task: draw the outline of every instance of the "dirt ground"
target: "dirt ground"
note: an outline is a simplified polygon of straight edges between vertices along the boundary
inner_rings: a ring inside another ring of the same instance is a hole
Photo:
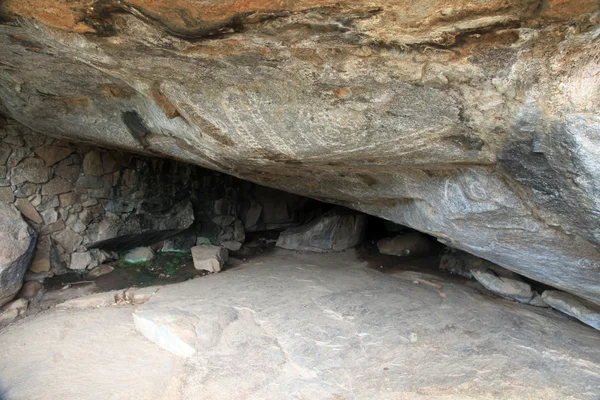
[[[519,304],[492,296],[473,282],[433,273],[414,264],[379,272],[376,265],[359,261],[353,252],[334,254],[303,254],[278,249],[225,272],[152,289],[142,305],[128,301],[114,302],[114,293],[80,298],[20,320],[0,331],[0,398],[8,400],[49,399],[508,399],[600,399],[600,333],[550,309]]]

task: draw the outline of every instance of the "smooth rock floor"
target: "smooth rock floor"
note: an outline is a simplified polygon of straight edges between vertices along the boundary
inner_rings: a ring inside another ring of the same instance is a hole
[[[123,305],[86,309],[50,310],[20,321],[0,331],[0,397],[7,400],[48,399],[398,399],[600,399],[600,333],[553,310],[514,303],[485,294],[474,285],[412,271],[386,274],[364,267],[351,252],[336,254],[301,254],[280,250],[253,259],[250,263],[213,275],[160,288],[148,302],[139,306]]]

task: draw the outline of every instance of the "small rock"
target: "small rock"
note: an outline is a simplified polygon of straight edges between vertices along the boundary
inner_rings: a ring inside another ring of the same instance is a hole
[[[553,308],[575,318],[599,331],[600,329],[600,307],[569,294],[554,290],[545,290],[541,297],[543,301]]]
[[[14,194],[10,186],[6,186],[8,187],[0,187],[0,202],[7,203],[13,203],[14,201]]]
[[[41,216],[44,224],[47,225],[52,224],[58,221],[58,213],[55,208],[50,208],[41,212]]]
[[[26,197],[28,197],[36,193],[38,188],[38,185],[33,183],[28,182],[21,185],[14,191],[14,195],[19,198]]]
[[[88,209],[83,209],[79,214],[79,218],[83,224],[87,225],[87,224],[91,223],[94,218],[93,213]]]
[[[73,185],[67,180],[59,177],[51,180],[47,183],[42,186],[42,195],[56,195],[65,193],[69,192],[73,189]]]
[[[107,152],[102,154],[103,173],[105,174],[112,173],[116,171],[120,168],[120,166],[116,160],[111,154]]]
[[[86,175],[96,176],[100,176],[104,174],[104,169],[102,160],[102,156],[100,152],[95,150],[93,150],[85,154],[83,162],[83,173]]]
[[[417,232],[413,232],[405,234],[399,235],[392,238],[385,238],[378,241],[377,246],[380,253],[390,255],[403,257],[408,256],[419,256],[435,254],[441,246],[439,244],[434,238]]]
[[[65,227],[64,221],[60,220],[57,221],[51,224],[43,226],[40,231],[39,234],[44,235],[60,231],[64,229]]]
[[[219,272],[228,258],[228,250],[222,247],[209,245],[201,245],[199,246],[194,246],[191,250],[193,258],[194,266],[197,270],[205,270],[211,272]]]
[[[153,259],[155,255],[153,251],[150,247],[139,247],[132,250],[125,255],[124,260],[129,263],[137,263],[149,261]]]
[[[6,164],[8,168],[12,168],[16,166],[32,152],[29,148],[19,147],[21,148],[13,148],[13,151],[8,160]]]
[[[114,252],[108,252],[104,250],[98,249],[91,249],[90,251],[92,255],[92,257],[98,264],[102,264],[108,261],[111,261],[118,260],[118,254]]]
[[[98,200],[94,198],[86,200],[81,204],[85,207],[92,207],[98,204]]]
[[[31,196],[30,195],[29,199],[32,205],[37,208],[41,203],[42,199],[42,196],[39,194],[35,194]]]
[[[103,307],[109,306],[115,304],[116,297],[122,294],[118,291],[112,291],[110,292],[106,292],[93,294],[83,297],[72,299],[59,304],[55,307],[58,309],[83,309]]]
[[[37,281],[27,281],[23,286],[20,293],[20,298],[22,298],[29,301],[36,297],[40,291],[43,289],[43,285]]]
[[[74,149],[68,147],[50,146],[45,145],[35,148],[34,150],[37,155],[44,160],[45,164],[49,167],[64,159],[74,152]]]
[[[59,202],[61,207],[68,207],[79,202],[80,195],[78,193],[72,192],[66,192],[68,193],[64,193],[60,194],[59,198]]]
[[[134,304],[142,304],[148,301],[159,289],[156,287],[147,287],[143,288],[129,288],[124,292],[124,296],[127,301]]]
[[[261,204],[257,202],[253,201],[250,205],[248,209],[243,211],[242,215],[243,223],[245,227],[251,227],[256,225],[262,213],[263,208]]]
[[[51,269],[50,252],[50,244],[48,236],[44,236],[39,238],[37,245],[36,252],[33,260],[29,268],[30,271],[35,272],[49,271]]]
[[[42,159],[32,157],[24,160],[12,169],[11,180],[12,185],[18,185],[25,182],[38,183],[44,183],[48,181],[48,169]]]
[[[69,268],[73,270],[82,270],[86,269],[88,265],[92,262],[92,258],[90,252],[76,252],[71,254],[71,262]]]
[[[499,273],[498,270],[500,267],[492,269],[472,269],[471,272],[474,278],[487,289],[496,294],[502,297],[512,299],[527,304],[534,298],[535,294],[530,285],[520,280],[518,275],[514,274],[509,271],[505,273]]]
[[[83,222],[78,219],[76,215],[72,214],[70,214],[65,222],[67,226],[71,228],[74,232],[79,233],[80,233],[86,230],[86,226]]]
[[[74,185],[79,188],[100,189],[104,187],[104,179],[100,176],[95,176],[82,174],[76,181]]]
[[[12,151],[11,147],[8,144],[4,143],[0,143],[0,163],[1,165],[5,165]]]
[[[57,195],[52,195],[50,196],[42,196],[42,199],[40,203],[36,208],[39,211],[43,211],[48,209],[53,208],[59,207],[60,204],[59,199]]]
[[[93,278],[97,278],[97,277],[111,273],[114,269],[113,267],[105,264],[103,264],[93,269],[89,272],[88,277]]]
[[[165,350],[180,357],[187,358],[192,356],[196,353],[195,344],[197,333],[196,335],[195,327],[197,320],[194,316],[168,309],[138,309],[133,314],[133,318],[136,329],[144,336]],[[211,332],[207,332],[204,336],[209,336]]]
[[[16,200],[15,205],[20,212],[27,218],[31,221],[35,223],[40,224],[44,221],[31,202],[26,198],[20,198]]]
[[[66,228],[60,232],[54,238],[59,245],[68,253],[74,252],[81,243],[83,239],[79,234],[68,228]]]
[[[225,241],[221,243],[224,247],[231,251],[237,251],[241,248],[242,244],[241,242],[233,241]]]
[[[185,232],[184,234],[180,234],[172,237],[165,240],[161,250],[163,252],[183,252],[190,253],[191,249],[196,243],[196,237],[192,234]]]

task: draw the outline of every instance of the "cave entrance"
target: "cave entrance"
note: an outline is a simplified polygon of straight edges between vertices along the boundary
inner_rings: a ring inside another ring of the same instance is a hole
[[[4,136],[0,151],[4,174],[0,191],[4,202],[14,205],[21,215],[15,215],[29,230],[29,239],[18,243],[28,246],[29,265],[19,264],[9,298],[17,294],[22,278],[37,290],[72,289],[75,296],[93,291],[176,282],[228,268],[277,247],[297,251],[323,253],[359,250],[362,257],[377,269],[405,267],[415,256],[429,256],[420,262],[433,268],[437,266],[441,246],[434,239],[393,223],[336,205],[263,186],[215,171],[173,160],[112,150],[40,135],[15,121],[10,119],[3,121]],[[382,243],[383,238],[405,234],[406,239]],[[378,242],[383,251],[388,256],[380,256]]]

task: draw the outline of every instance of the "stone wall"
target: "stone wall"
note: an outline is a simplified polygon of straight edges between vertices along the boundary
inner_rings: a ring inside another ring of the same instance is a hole
[[[39,235],[36,253],[29,270],[41,276],[64,273],[70,269],[81,270],[90,269],[114,255],[113,251],[120,251],[140,245],[148,245],[163,240],[165,250],[184,250],[197,243],[221,244],[232,250],[239,249],[245,238],[246,231],[281,229],[299,224],[309,217],[303,210],[311,210],[309,199],[260,186],[214,171],[172,160],[153,158],[73,143],[39,134],[11,119],[0,121],[0,201],[13,204]],[[320,207],[316,202],[312,208],[316,213]]]

